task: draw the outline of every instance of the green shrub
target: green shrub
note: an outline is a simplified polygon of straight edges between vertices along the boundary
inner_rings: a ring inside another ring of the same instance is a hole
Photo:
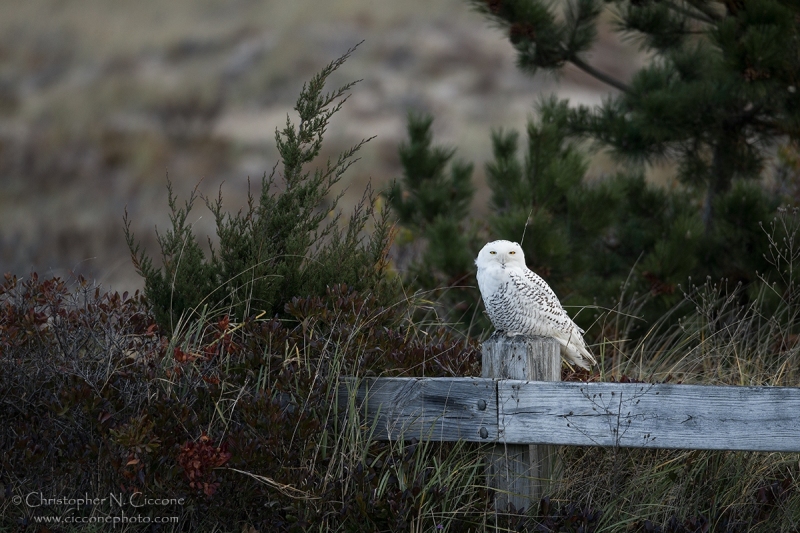
[[[387,201],[404,231],[400,232],[397,241],[400,251],[397,268],[405,272],[405,278],[411,286],[431,291],[426,297],[437,302],[437,311],[442,321],[457,324],[462,330],[469,331],[476,318],[476,304],[480,297],[474,288],[474,251],[477,245],[476,227],[469,219],[470,205],[475,192],[472,182],[472,165],[453,159],[456,150],[434,145],[431,128],[433,120],[430,116],[410,114],[408,118],[408,141],[400,145],[399,152],[403,173],[401,180],[393,182],[386,193]],[[485,326],[485,321],[480,320],[478,327]],[[411,256],[409,261],[402,258]]]
[[[136,242],[126,215],[126,237],[136,269],[145,281],[145,295],[153,306],[157,322],[168,331],[172,331],[182,318],[198,317],[205,308],[240,318],[262,312],[270,317],[283,314],[286,302],[293,296],[321,295],[333,283],[344,283],[356,289],[372,292],[385,301],[395,295],[386,267],[390,228],[387,211],[375,212],[371,189],[367,189],[344,227],[340,228],[337,206],[340,197],[328,198],[331,189],[355,161],[354,156],[368,139],[363,140],[333,160],[329,159],[312,170],[321,149],[324,134],[331,118],[342,107],[355,81],[330,92],[323,92],[328,77],[345,62],[353,49],[331,63],[304,86],[295,106],[300,122],[296,127],[288,117],[284,128],[275,132],[282,165],[280,180],[275,168],[263,176],[258,197],[249,191],[247,210],[233,214],[224,212],[221,193],[215,201],[205,200],[215,219],[219,243],[208,258],[186,221],[196,199],[193,193],[181,208],[168,182],[168,201],[171,212],[171,228],[158,236],[163,265],[157,267]]]

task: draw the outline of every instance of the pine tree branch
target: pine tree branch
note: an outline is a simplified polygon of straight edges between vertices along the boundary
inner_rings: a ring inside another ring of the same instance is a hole
[[[703,11],[697,12],[686,9],[673,3],[674,2],[666,1],[663,3],[670,9],[685,16],[699,21],[708,24],[715,24],[715,20]],[[693,6],[694,8],[699,10],[698,6]]]
[[[586,63],[576,55],[572,55],[567,59],[581,70],[601,81],[616,88],[625,93],[630,92],[630,87],[622,82],[611,76],[598,70]]]
[[[706,5],[703,0],[687,0],[689,4],[710,19],[715,23],[721,21],[724,17],[718,13],[712,8]]]

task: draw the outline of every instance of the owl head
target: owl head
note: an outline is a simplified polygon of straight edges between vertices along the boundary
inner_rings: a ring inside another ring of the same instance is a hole
[[[475,263],[479,269],[486,268],[494,265],[507,266],[516,266],[525,267],[525,262],[524,253],[520,245],[517,243],[505,240],[498,240],[486,244],[479,253]]]

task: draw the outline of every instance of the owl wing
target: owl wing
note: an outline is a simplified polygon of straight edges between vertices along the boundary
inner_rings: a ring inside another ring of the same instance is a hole
[[[519,310],[536,322],[536,329],[552,330],[554,334],[559,331],[564,332],[570,329],[570,325],[576,328],[564,310],[555,294],[545,281],[531,270],[515,268],[516,269],[508,269],[510,280],[517,294]],[[542,331],[535,334],[554,336],[550,331]]]
[[[520,309],[528,317],[531,327],[529,333],[555,338],[562,346],[562,352],[566,359],[571,362],[585,368],[596,362],[594,358],[587,348],[583,337],[584,331],[575,324],[563,308],[554,292],[544,280],[529,268],[509,270],[510,279],[517,291]]]

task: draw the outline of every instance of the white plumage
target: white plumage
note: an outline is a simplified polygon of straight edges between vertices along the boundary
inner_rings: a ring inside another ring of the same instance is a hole
[[[554,292],[541,277],[527,268],[523,251],[518,243],[502,240],[487,243],[482,249],[476,260],[478,283],[488,316],[497,330],[508,335],[519,334],[544,336],[556,339],[561,345],[562,356],[569,362],[587,369],[596,362],[586,345],[582,330],[571,319],[564,310]]]

